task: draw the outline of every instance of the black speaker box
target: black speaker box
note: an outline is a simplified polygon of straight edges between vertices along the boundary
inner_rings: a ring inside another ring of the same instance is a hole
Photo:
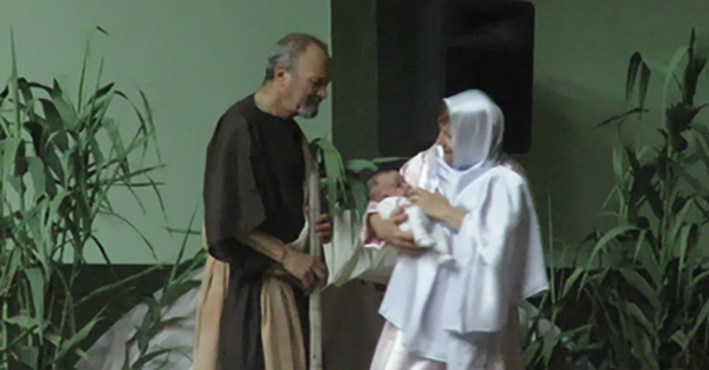
[[[534,27],[534,6],[527,1],[485,0],[376,0],[376,50],[378,80],[379,134],[379,154],[385,156],[409,156],[431,145],[437,133],[436,118],[440,99],[468,89],[478,89],[487,93],[501,108],[505,115],[504,150],[509,153],[523,153],[529,151],[531,144]]]

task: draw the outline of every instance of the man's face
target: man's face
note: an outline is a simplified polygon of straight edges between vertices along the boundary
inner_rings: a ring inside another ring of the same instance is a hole
[[[444,150],[444,159],[447,164],[452,165],[453,161],[453,152],[454,144],[452,139],[450,119],[447,108],[439,115],[438,120],[439,134],[435,143],[442,146]]]
[[[295,67],[292,71],[286,72],[282,81],[283,93],[283,97],[282,101],[286,109],[304,118],[312,118],[318,115],[320,103],[327,98],[327,85],[329,84],[328,65],[329,58],[326,53],[313,43],[298,59]]]

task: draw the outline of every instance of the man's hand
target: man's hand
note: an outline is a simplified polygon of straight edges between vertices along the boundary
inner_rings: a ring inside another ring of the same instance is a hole
[[[305,253],[290,248],[282,263],[284,267],[288,272],[301,281],[301,282],[306,289],[323,288],[327,285],[328,277],[328,271],[326,266],[319,260]]]
[[[328,215],[320,215],[316,221],[315,230],[320,240],[321,244],[326,244],[331,242],[333,233],[333,228],[332,223]]]

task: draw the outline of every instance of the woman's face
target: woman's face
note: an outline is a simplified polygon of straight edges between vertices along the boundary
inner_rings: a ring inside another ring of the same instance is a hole
[[[436,140],[435,144],[443,146],[444,152],[444,159],[447,164],[452,165],[453,163],[453,142],[451,134],[451,129],[450,118],[448,110],[446,104],[442,102],[439,110],[438,123],[439,130],[439,134]]]

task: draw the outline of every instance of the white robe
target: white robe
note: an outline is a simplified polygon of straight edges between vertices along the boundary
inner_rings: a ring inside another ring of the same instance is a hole
[[[447,364],[448,370],[491,369],[524,369],[517,336],[517,305],[519,300],[543,291],[548,287],[545,270],[539,271],[538,266],[544,266],[540,248],[528,252],[515,248],[518,238],[539,238],[539,229],[531,226],[536,224],[536,215],[529,211],[533,206],[523,178],[508,169],[500,167],[490,171],[466,191],[489,195],[485,203],[481,197],[463,198],[473,200],[480,204],[467,204],[468,209],[486,208],[479,213],[471,212],[465,219],[459,233],[452,233],[451,252],[460,266],[458,270],[439,265],[434,254],[415,257],[402,256],[394,270],[380,312],[385,319],[404,333],[402,344],[412,354]],[[505,245],[495,245],[493,240],[478,240],[478,230],[486,224],[506,237],[498,240],[506,240]],[[523,215],[519,218],[510,217],[511,214]],[[522,280],[526,286],[518,286]]]

